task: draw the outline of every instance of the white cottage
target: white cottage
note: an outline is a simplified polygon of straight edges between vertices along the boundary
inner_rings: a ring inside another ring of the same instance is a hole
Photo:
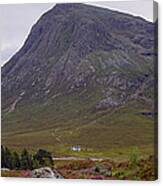
[[[71,149],[73,151],[77,151],[77,152],[81,151],[81,147],[79,146],[72,146]]]

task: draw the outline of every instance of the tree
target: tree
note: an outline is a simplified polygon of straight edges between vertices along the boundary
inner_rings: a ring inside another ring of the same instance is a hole
[[[24,170],[28,169],[32,169],[32,157],[28,152],[26,149],[24,149],[21,154],[20,163],[21,161],[21,169],[26,169]]]
[[[39,149],[36,154],[35,156],[34,154],[34,159],[38,160],[38,161],[41,166],[52,166],[53,165],[53,161],[51,153],[43,149]]]
[[[31,170],[34,169],[39,168],[42,166],[51,166],[53,165],[53,161],[51,153],[45,150],[41,149],[40,148],[34,156],[30,155],[26,149],[23,150],[20,156],[19,155],[18,153],[14,151],[15,152],[10,151],[7,147],[1,146],[1,166],[2,168],[17,169],[22,169],[27,170],[27,169]]]
[[[21,165],[20,160],[20,158],[17,152],[13,152],[13,164],[14,168],[15,168],[19,169]]]
[[[5,152],[5,148],[2,144],[1,146],[1,167],[4,168],[6,167],[6,159]]]
[[[6,168],[13,169],[14,168],[13,161],[13,157],[11,152],[6,146],[5,151],[5,164]]]
[[[36,169],[41,167],[38,160],[37,159],[33,159],[32,162],[32,169]]]

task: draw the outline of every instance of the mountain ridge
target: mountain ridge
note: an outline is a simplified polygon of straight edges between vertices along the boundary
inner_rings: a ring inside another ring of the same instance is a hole
[[[46,58],[53,59],[53,55],[56,58],[58,57],[53,54],[57,50],[53,44],[53,42],[45,43],[39,45],[39,42],[43,42],[40,40],[45,40],[41,37],[48,37],[45,32],[46,32],[46,28],[51,28],[54,30],[52,26],[46,26],[51,23],[45,22],[44,27],[39,28],[40,22],[45,20],[48,14],[48,16],[55,13],[55,17],[59,16],[63,14],[65,16],[65,11],[70,11],[69,15],[66,15],[66,17],[68,16],[68,23],[66,18],[65,18],[64,22],[65,26],[61,29],[61,33],[66,28],[66,24],[69,24],[69,20],[73,21],[72,22],[68,29],[70,29],[64,33],[66,35],[67,33],[71,35],[70,32],[74,29],[81,29],[77,26],[80,19],[76,21],[76,20],[71,19],[74,13],[77,9],[81,10],[82,14],[88,11],[83,8],[88,7],[88,9],[93,9],[93,11],[99,10],[113,13],[113,15],[118,13],[113,11],[102,9],[104,8],[98,8],[100,9],[94,7],[81,4],[61,4],[57,5],[47,13],[46,12],[32,29],[31,33],[25,43],[21,50],[11,59],[9,63],[2,68],[2,87],[3,85],[3,77],[7,74],[11,74],[15,72],[16,74],[17,70],[23,66],[23,62],[27,64],[24,59],[19,60],[19,56],[25,58],[26,55],[28,60],[28,66],[30,62],[35,64],[40,62],[44,68],[44,64],[41,63],[41,61],[48,59]],[[65,52],[65,58],[72,58],[71,62],[72,61],[78,61],[85,56],[94,50],[102,47],[106,51],[114,49],[126,50],[126,46],[123,46],[120,40],[116,41],[115,37],[114,37],[107,32],[105,28],[101,28],[103,24],[101,22],[98,24],[94,24],[94,22],[90,22],[90,25],[88,20],[92,20],[92,18],[87,20],[83,20],[83,24],[87,24],[89,27],[80,32],[74,31],[75,34],[79,34],[76,36],[72,36],[73,38],[73,43],[67,40],[68,45],[62,46],[58,50]],[[93,32],[89,33],[84,37],[80,44],[78,41],[74,41],[74,38],[79,39],[81,34],[87,30],[92,30],[97,29],[97,35],[94,36],[88,41],[91,34],[95,34]],[[32,44],[34,39],[39,41],[36,45]],[[33,50],[36,50],[36,56],[32,57]],[[62,60],[61,54],[59,54],[58,60]],[[61,42],[64,43],[67,38],[63,38]],[[102,31],[103,33],[102,37],[98,36],[99,32],[101,35]],[[140,21],[146,22],[144,20],[136,18]],[[127,23],[127,29],[129,29],[129,23]],[[49,48],[52,47],[55,49],[51,50],[49,49]],[[55,34],[50,34],[54,37],[55,37]],[[109,43],[106,43],[107,37]],[[31,59],[28,59],[28,56],[31,56]],[[127,18],[129,15],[124,14]],[[54,39],[54,43],[58,42]],[[37,49],[37,45],[41,47]],[[13,65],[15,60],[17,63]],[[55,18],[56,23],[58,18]],[[92,14],[88,13],[88,16]],[[130,19],[134,17],[130,16]],[[115,27],[119,27],[116,24]],[[59,22],[60,20],[62,18],[59,18]],[[117,18],[117,19],[119,23],[119,19]],[[39,37],[41,33],[43,34]],[[48,48],[49,44],[51,46]],[[77,15],[81,13],[77,13]],[[81,19],[83,18],[81,15]],[[111,30],[114,28],[113,26]],[[41,59],[45,57],[45,59]],[[52,18],[53,21],[53,15]],[[47,50],[44,49],[47,48]],[[75,11],[74,9],[75,6]],[[70,36],[65,36],[68,37]],[[12,67],[9,66],[14,66]]]

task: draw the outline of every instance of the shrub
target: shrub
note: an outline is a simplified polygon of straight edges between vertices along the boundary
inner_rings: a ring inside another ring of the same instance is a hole
[[[138,148],[134,148],[131,153],[130,155],[129,162],[130,166],[132,167],[136,167],[138,164],[139,157],[139,153]]]

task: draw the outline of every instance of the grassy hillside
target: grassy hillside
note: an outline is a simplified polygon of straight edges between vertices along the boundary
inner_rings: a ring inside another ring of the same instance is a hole
[[[72,99],[69,97],[54,100],[46,105],[42,106],[34,105],[29,108],[28,107],[20,108],[14,113],[10,113],[6,115],[4,120],[5,128],[2,128],[2,144],[9,146],[18,150],[25,147],[33,151],[34,150],[43,147],[52,151],[56,155],[62,156],[69,155],[85,156],[108,157],[125,156],[132,151],[133,147],[138,147],[142,154],[142,155],[149,154],[153,154],[154,132],[154,117],[142,115],[142,112],[150,112],[147,105],[142,102],[135,102],[133,101],[114,109],[100,110],[92,110],[93,101],[96,97],[92,96],[92,101],[90,102],[86,100],[75,99],[75,95]],[[70,151],[70,147],[75,145],[81,145],[82,151],[78,153]]]

